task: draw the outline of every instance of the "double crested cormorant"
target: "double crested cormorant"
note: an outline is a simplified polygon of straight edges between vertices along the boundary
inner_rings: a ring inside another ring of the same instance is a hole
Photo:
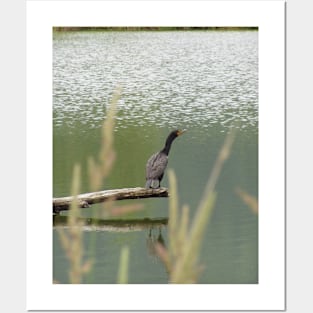
[[[173,130],[169,135],[166,140],[165,147],[161,151],[156,153],[151,156],[147,162],[146,167],[146,183],[145,188],[160,188],[160,183],[163,177],[165,169],[167,165],[168,161],[168,156],[173,140],[177,137],[184,133],[187,130]]]

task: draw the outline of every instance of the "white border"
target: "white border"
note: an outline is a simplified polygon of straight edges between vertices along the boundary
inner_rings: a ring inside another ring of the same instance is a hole
[[[283,310],[285,306],[285,207],[284,201],[285,169],[284,153],[285,149],[284,56],[284,1],[34,1],[27,1],[27,310],[226,310]],[[259,222],[259,284],[255,285],[52,285],[52,241],[51,218],[52,178],[52,26],[124,26],[259,26],[259,203],[260,207]],[[40,144],[40,153],[36,150]]]

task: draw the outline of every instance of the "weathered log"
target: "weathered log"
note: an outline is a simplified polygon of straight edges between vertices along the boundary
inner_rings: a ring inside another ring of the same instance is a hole
[[[141,198],[162,197],[168,197],[168,188],[148,189],[140,187],[136,187],[134,188],[127,188],[101,191],[83,194],[78,195],[77,198],[78,205],[80,208],[84,208],[88,207],[92,204],[103,202],[109,200],[118,200],[137,199]],[[57,198],[53,198],[53,213],[57,213],[65,210],[69,210],[70,206],[74,199],[73,195],[67,197]]]

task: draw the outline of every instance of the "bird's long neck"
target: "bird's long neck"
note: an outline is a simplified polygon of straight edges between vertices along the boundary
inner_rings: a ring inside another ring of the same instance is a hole
[[[170,134],[167,139],[165,145],[165,147],[160,151],[166,154],[167,155],[169,154],[171,147],[172,143],[176,137],[175,135],[171,134]]]

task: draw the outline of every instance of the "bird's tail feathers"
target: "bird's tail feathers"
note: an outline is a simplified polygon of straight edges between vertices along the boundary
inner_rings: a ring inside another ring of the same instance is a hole
[[[150,179],[149,178],[146,182],[145,188],[158,188],[159,186],[159,180]]]
[[[151,179],[147,180],[146,179],[146,183],[145,188],[150,188],[151,187],[152,181]]]

